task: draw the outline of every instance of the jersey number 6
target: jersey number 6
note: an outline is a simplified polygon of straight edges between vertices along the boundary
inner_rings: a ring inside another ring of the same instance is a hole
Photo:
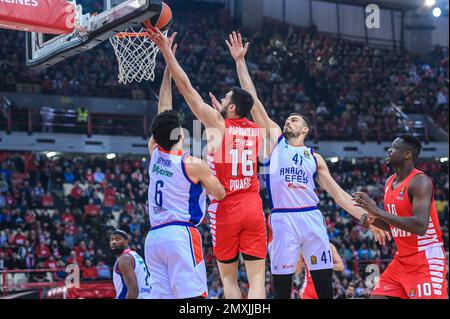
[[[164,187],[164,182],[160,180],[159,180],[156,182],[155,197],[154,199],[157,206],[162,207],[163,205],[162,191],[160,189]]]

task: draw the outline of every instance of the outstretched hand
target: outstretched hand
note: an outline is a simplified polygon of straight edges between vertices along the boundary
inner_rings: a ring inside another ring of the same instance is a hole
[[[236,33],[236,31],[233,31],[229,36],[229,40],[230,41],[226,40],[226,43],[234,60],[237,61],[245,58],[249,45],[248,41],[244,46],[242,41],[242,37],[240,33]]]
[[[214,108],[215,109],[219,112],[221,112],[222,108],[222,105],[221,104],[214,95],[213,93],[209,92],[209,95],[211,99],[211,103]]]
[[[148,35],[151,41],[153,41],[160,49],[163,55],[168,53],[171,52],[174,56],[177,48],[177,44],[173,45],[177,32],[173,32],[170,37],[166,37],[158,28],[150,26],[147,30]]]

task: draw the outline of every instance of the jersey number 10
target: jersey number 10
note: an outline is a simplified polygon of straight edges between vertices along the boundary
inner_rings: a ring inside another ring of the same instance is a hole
[[[397,215],[396,208],[394,204],[387,204],[388,212],[394,215]]]

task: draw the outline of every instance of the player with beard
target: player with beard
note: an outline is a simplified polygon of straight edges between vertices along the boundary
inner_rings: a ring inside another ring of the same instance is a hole
[[[139,254],[128,248],[128,237],[127,233],[121,230],[114,230],[110,236],[110,247],[111,251],[117,258],[114,266],[113,277],[113,281],[116,291],[116,299],[150,299],[150,294],[151,288],[149,284],[149,275],[146,264]]]
[[[315,190],[315,182],[331,196],[339,206],[358,219],[365,213],[363,209],[354,206],[351,196],[344,191],[336,182],[331,175],[324,159],[310,147],[305,146],[305,140],[310,130],[310,123],[306,117],[298,113],[291,114],[286,120],[283,131],[268,115],[257,94],[246,65],[245,58],[249,44],[243,45],[242,36],[234,31],[226,42],[231,54],[235,61],[240,83],[243,88],[252,94],[255,103],[251,111],[251,115],[257,124],[266,131],[267,158],[265,161],[267,185],[271,211],[269,222],[269,252],[273,277],[274,293],[274,298],[289,299],[291,295],[292,282],[300,252],[301,251],[311,276],[319,299],[333,299],[332,279],[333,261],[327,230],[322,213],[318,207],[319,199]],[[371,226],[379,241],[383,242],[388,233]]]
[[[153,28],[149,31],[151,40],[156,43],[159,47],[178,89],[197,118],[205,125],[208,142],[208,163],[214,174],[224,186],[226,191],[226,196],[223,201],[212,197],[208,210],[211,221],[211,230],[214,251],[224,288],[225,298],[242,299],[242,294],[237,281],[238,274],[239,254],[243,257],[249,283],[248,299],[262,299],[266,297],[265,286],[266,230],[262,203],[259,193],[259,184],[257,174],[258,153],[262,143],[262,131],[259,126],[246,118],[249,114],[254,102],[250,93],[240,88],[233,87],[219,103],[210,93],[214,108],[204,102],[199,93],[195,90],[188,77],[177,61],[170,48],[170,41],[157,28]]]

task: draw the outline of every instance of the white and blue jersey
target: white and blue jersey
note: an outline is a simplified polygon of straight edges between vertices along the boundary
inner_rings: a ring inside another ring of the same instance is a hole
[[[143,259],[136,252],[129,249],[126,249],[122,254],[127,254],[131,256],[133,260],[133,267],[136,277],[138,285],[138,299],[150,299],[151,288],[150,285],[150,275],[148,271],[147,267]],[[113,282],[115,287],[116,293],[116,299],[126,299],[128,291],[128,287],[126,285],[121,272],[118,268],[118,264],[117,260],[114,266],[113,277]]]
[[[315,191],[315,177],[317,173],[317,161],[314,155],[314,149],[304,146],[297,147],[289,145],[285,138],[281,136],[278,143],[270,156],[269,161],[265,164],[266,168],[266,179],[271,211],[272,213],[293,212],[299,212],[317,209],[319,199]]]
[[[305,146],[296,147],[289,145],[286,139],[281,136],[268,161],[265,165],[267,174],[266,178],[271,210],[269,221],[269,236],[268,249],[270,257],[272,274],[280,275],[293,274],[301,252],[305,257],[305,261],[310,271],[333,268],[333,264],[326,227],[322,214],[318,208],[319,199],[315,191],[315,179],[317,172],[317,161],[314,155],[314,150]]]
[[[148,193],[149,199],[149,218],[152,229],[170,224],[191,225],[196,226],[200,224],[205,216],[206,206],[206,193],[201,183],[194,184],[186,172],[185,163],[185,158],[190,154],[183,154],[182,151],[176,153],[167,151],[157,146],[153,151],[149,168],[149,174],[150,180]]]
[[[185,160],[188,155],[181,152],[169,152],[157,146],[152,153],[149,169],[149,217],[152,228],[147,235],[145,243],[145,258],[151,273],[151,299],[181,299],[207,296],[207,285],[206,268],[204,260],[200,232],[194,227],[201,223],[204,217],[206,209],[206,193],[201,183],[194,184],[187,174],[185,166]]]

